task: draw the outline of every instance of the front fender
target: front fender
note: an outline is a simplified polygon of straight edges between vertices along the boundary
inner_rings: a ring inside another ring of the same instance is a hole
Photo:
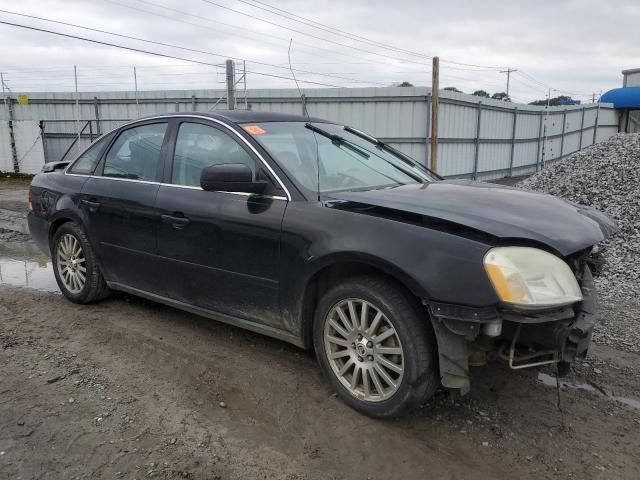
[[[342,251],[338,252],[332,252],[320,257],[314,257],[309,259],[305,266],[305,276],[300,288],[304,287],[325,268],[335,265],[353,263],[374,268],[394,278],[405,286],[415,295],[420,298],[429,298],[430,296],[427,291],[411,273],[385,259],[366,252],[358,251]]]
[[[281,243],[280,304],[285,324],[295,334],[302,333],[302,305],[305,288],[317,273],[327,266],[338,263],[359,263],[371,266],[390,275],[404,285],[419,299],[472,306],[494,305],[499,301],[483,267],[483,257],[491,246],[480,240],[435,229],[428,226],[326,207],[321,204],[302,202],[289,202],[283,221]]]

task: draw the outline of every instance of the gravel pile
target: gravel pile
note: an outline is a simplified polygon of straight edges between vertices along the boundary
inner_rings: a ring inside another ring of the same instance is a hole
[[[603,272],[597,279],[602,294],[606,295],[620,293],[627,295],[640,295],[640,134],[617,134],[608,140],[576,153],[565,160],[549,166],[542,171],[519,183],[518,187],[552,194],[576,203],[594,207],[603,212],[615,221],[620,230],[606,242],[604,254],[606,262]]]
[[[601,309],[601,317],[596,326],[594,340],[598,343],[633,352],[640,352],[640,134],[617,134],[608,140],[576,153],[519,183],[518,187],[552,194],[579,204],[595,207],[614,220],[620,230],[602,244],[605,263],[602,273],[595,278]]]

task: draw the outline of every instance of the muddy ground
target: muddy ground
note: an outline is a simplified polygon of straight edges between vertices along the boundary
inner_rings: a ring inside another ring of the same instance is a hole
[[[35,249],[28,236],[5,230],[0,217],[0,478],[141,478],[242,479],[584,478],[638,479],[640,470],[640,355],[624,342],[600,342],[597,331],[588,360],[579,363],[559,390],[560,408],[552,369],[511,371],[497,363],[473,370],[472,393],[461,398],[442,391],[419,412],[397,421],[374,421],[351,410],[337,399],[318,371],[313,355],[283,343],[120,293],[96,305],[80,306],[69,303],[57,291],[47,259]],[[24,192],[0,182],[0,209],[24,212]],[[607,305],[602,320],[613,324],[620,313]],[[626,317],[637,315],[624,306]]]

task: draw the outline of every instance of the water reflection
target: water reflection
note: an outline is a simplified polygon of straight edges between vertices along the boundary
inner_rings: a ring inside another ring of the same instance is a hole
[[[13,241],[0,243],[0,285],[7,285],[25,287],[48,292],[59,292],[55,279],[50,260],[32,242],[28,241],[19,242]]]

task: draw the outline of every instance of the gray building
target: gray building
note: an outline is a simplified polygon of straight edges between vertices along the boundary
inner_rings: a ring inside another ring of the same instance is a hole
[[[622,70],[623,78],[623,82],[622,87],[640,87],[640,68],[636,68],[632,69]]]

